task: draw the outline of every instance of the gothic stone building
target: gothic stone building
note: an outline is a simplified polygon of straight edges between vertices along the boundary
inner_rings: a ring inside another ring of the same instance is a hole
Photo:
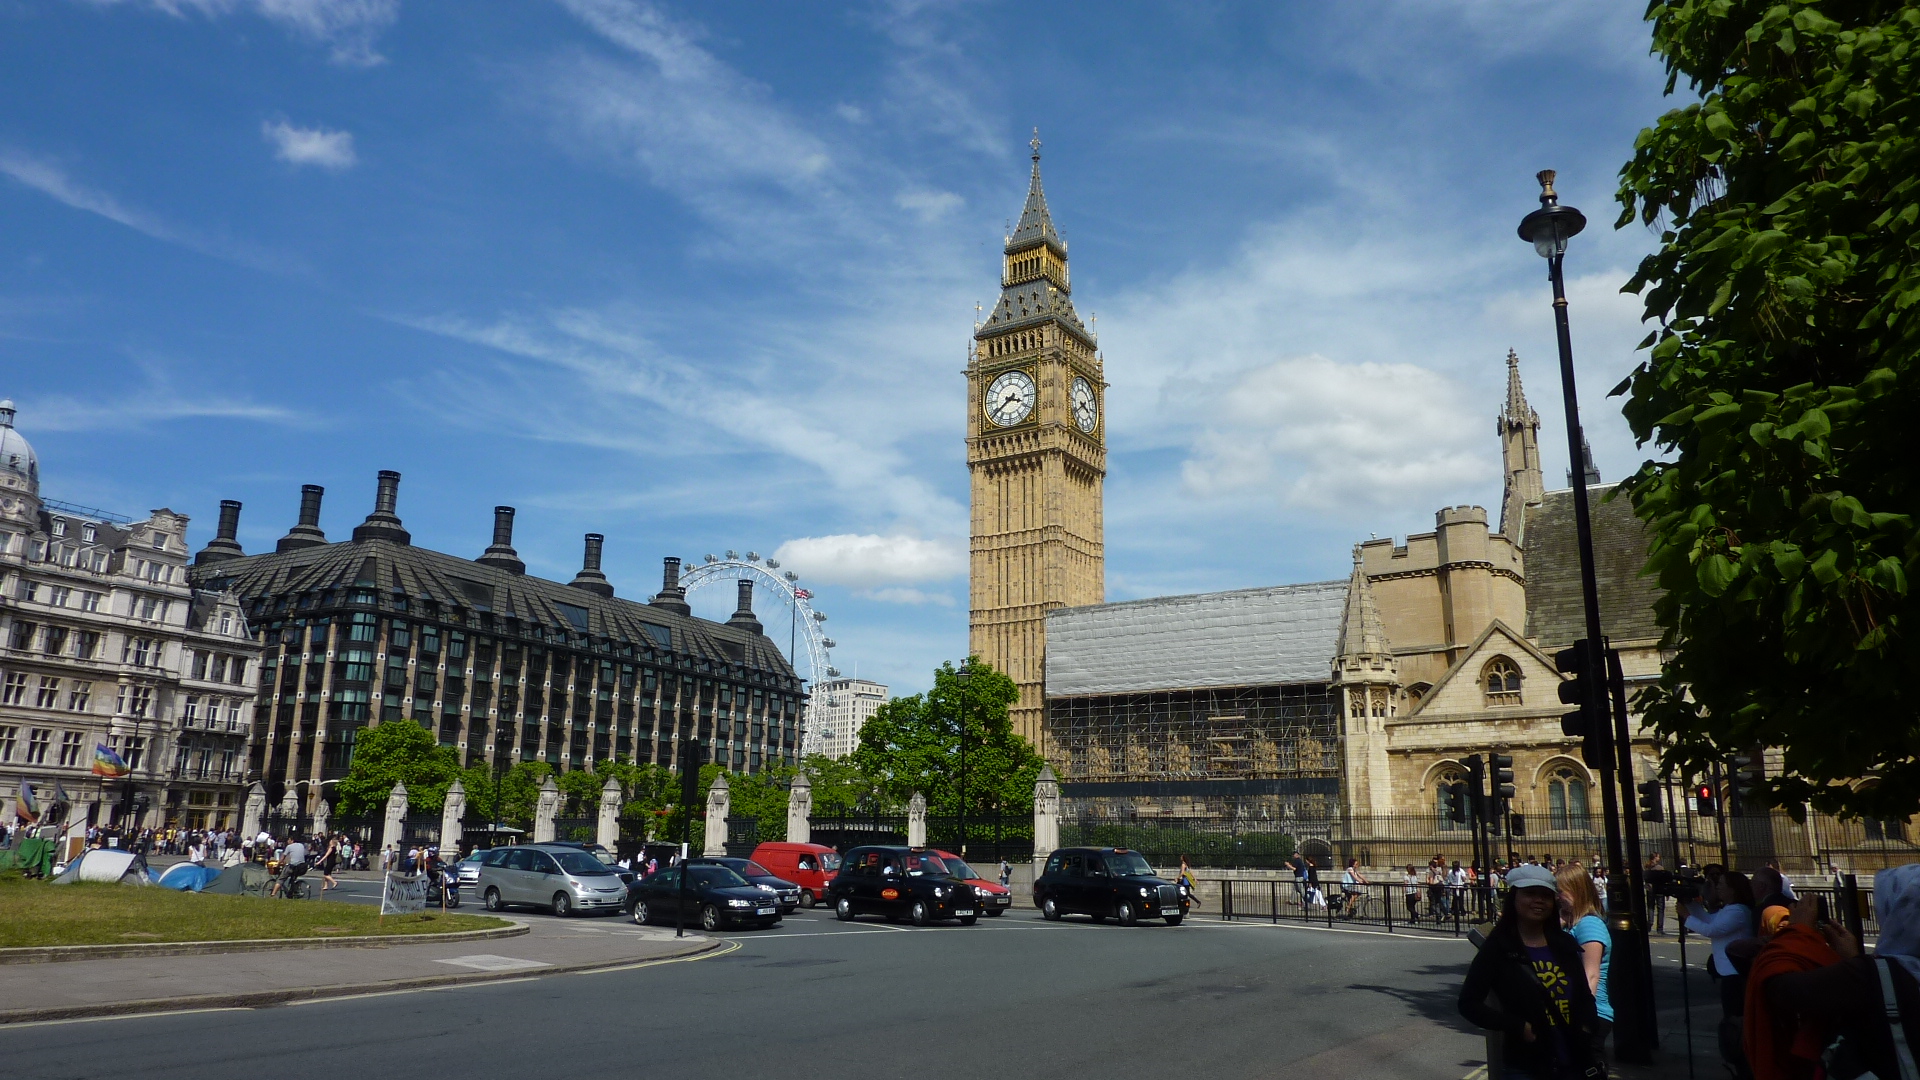
[[[23,782],[31,785],[43,810],[63,793],[71,802],[68,820],[138,827],[222,828],[239,826],[259,652],[237,598],[224,590],[191,586],[187,569],[187,517],[162,508],[140,522],[43,498],[36,454],[14,426],[15,405],[0,401],[0,798],[10,807]],[[115,753],[132,771],[125,779],[108,780],[92,772],[97,746]]]
[[[396,512],[399,473],[381,472],[373,511],[346,541],[329,543],[320,527],[322,488],[304,487],[298,522],[270,553],[245,556],[235,539],[239,505],[224,503],[220,533],[196,558],[194,581],[238,595],[265,641],[249,777],[263,781],[270,802],[296,812],[312,812],[325,781],[345,776],[358,732],[375,723],[409,721],[426,727],[467,764],[544,760],[559,770],[587,769],[602,760],[675,764],[676,739],[698,739],[712,760],[742,772],[797,760],[805,689],[751,610],[751,582],[741,582],[738,609],[725,624],[693,617],[678,579],[679,559],[666,558],[663,589],[646,604],[620,598],[600,569],[603,536],[588,533],[582,570],[567,584],[529,576],[512,545],[513,507],[496,507],[492,543],[476,560],[415,547]]]

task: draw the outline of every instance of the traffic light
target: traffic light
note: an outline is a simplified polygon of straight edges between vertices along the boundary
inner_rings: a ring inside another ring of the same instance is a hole
[[[1486,768],[1484,759],[1479,755],[1472,755],[1465,759],[1467,796],[1471,817],[1478,820],[1488,817],[1487,801]]]
[[[1510,802],[1515,796],[1516,790],[1514,786],[1513,758],[1510,754],[1492,753],[1488,757],[1492,798],[1503,805]]]
[[[1731,782],[1727,795],[1727,808],[1729,816],[1744,816],[1744,799],[1758,796],[1763,777],[1760,759],[1754,755],[1735,755],[1731,760]]]
[[[1637,787],[1641,819],[1647,822],[1658,823],[1663,820],[1662,801],[1662,784],[1657,778],[1640,783]]]
[[[1582,739],[1582,760],[1592,769],[1611,766],[1611,720],[1603,687],[1604,665],[1600,658],[1601,643],[1588,639],[1582,639],[1554,655],[1556,670],[1572,677],[1562,681],[1558,689],[1560,701],[1577,707],[1562,717],[1563,735]]]
[[[1509,836],[1514,837],[1524,837],[1526,833],[1524,816],[1518,813],[1514,813],[1509,816]]]
[[[1467,793],[1467,785],[1463,782],[1452,782],[1444,786],[1446,817],[1456,823],[1465,824],[1469,819]]]
[[[1706,783],[1697,784],[1694,792],[1696,813],[1702,817],[1718,817],[1718,802],[1713,785]]]

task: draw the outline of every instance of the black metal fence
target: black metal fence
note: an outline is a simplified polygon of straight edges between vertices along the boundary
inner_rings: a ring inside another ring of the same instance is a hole
[[[1215,913],[1222,920],[1321,923],[1327,926],[1362,925],[1381,927],[1390,932],[1396,929],[1422,929],[1458,934],[1497,915],[1499,900],[1491,888],[1480,886],[1438,886],[1373,883],[1347,885],[1296,880],[1201,879],[1200,914],[1207,914],[1206,906],[1217,906]]]
[[[597,841],[598,829],[598,817],[576,816],[561,817],[556,816],[554,820],[554,840],[593,843]]]
[[[903,814],[857,814],[815,815],[810,818],[809,827],[811,842],[832,847],[842,851],[865,844],[905,844],[907,840],[907,816]]]
[[[927,822],[928,846],[961,854],[964,858],[984,864],[980,869],[1004,859],[1010,862],[1031,862],[1034,849],[1032,815],[1028,813],[1017,816],[998,814],[970,816],[964,821],[964,841],[961,820],[956,816],[930,816]]]

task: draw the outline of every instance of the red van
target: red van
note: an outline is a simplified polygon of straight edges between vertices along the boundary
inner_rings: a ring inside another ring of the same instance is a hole
[[[832,847],[809,843],[767,842],[757,846],[751,857],[778,877],[801,886],[801,906],[812,908],[825,893],[826,887],[836,876],[840,866],[840,856]]]

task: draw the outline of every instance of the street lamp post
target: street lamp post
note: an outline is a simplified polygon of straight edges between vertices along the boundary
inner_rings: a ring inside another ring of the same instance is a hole
[[[957,711],[959,723],[959,787],[960,793],[959,816],[959,853],[963,860],[967,857],[966,843],[967,781],[966,756],[967,730],[967,692],[972,674],[971,664],[964,664],[955,675],[960,689],[960,699]]]
[[[1536,174],[1541,187],[1540,207],[1525,216],[1517,233],[1547,260],[1553,300],[1580,569],[1588,655],[1599,660],[1582,681],[1589,700],[1583,703],[1588,718],[1606,717],[1613,711],[1607,697],[1604,638],[1602,632],[1585,462],[1585,444],[1579,415],[1562,263],[1569,239],[1583,231],[1587,220],[1578,209],[1560,204],[1553,185],[1557,173],[1548,169]],[[1609,863],[1609,900],[1615,956],[1610,962],[1610,986],[1628,992],[1611,995],[1619,1003],[1616,1045],[1621,1060],[1638,1063],[1650,1062],[1657,1039],[1646,926],[1631,887],[1638,868],[1628,868],[1623,858],[1620,823],[1620,799],[1613,754],[1607,754],[1599,761]],[[1625,751],[1625,730],[1616,733]],[[1604,720],[1590,720],[1611,728]]]

